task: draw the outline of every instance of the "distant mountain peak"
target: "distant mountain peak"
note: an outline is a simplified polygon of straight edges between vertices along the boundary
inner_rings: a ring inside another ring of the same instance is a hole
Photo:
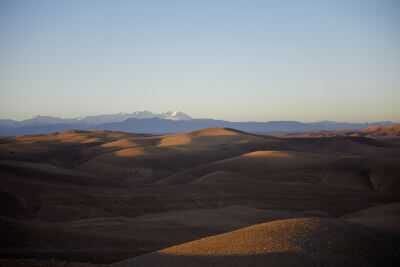
[[[232,128],[243,131],[254,132],[286,132],[290,131],[295,132],[311,131],[346,130],[358,130],[372,126],[386,126],[395,124],[390,122],[358,123],[326,121],[316,122],[282,121],[252,122],[234,122],[221,120],[205,119],[192,119],[192,117],[180,111],[175,110],[158,113],[153,113],[149,111],[135,111],[130,113],[120,112],[120,113],[96,115],[72,118],[61,118],[39,115],[24,121],[0,120],[0,136],[7,136],[56,132],[73,129],[80,130],[104,130],[149,133],[162,133],[183,132],[192,131],[197,129],[214,127],[221,128]]]
[[[118,122],[122,122],[126,120],[131,118],[142,119],[157,118],[176,121],[183,120],[188,120],[192,119],[190,116],[180,111],[169,111],[157,114],[149,111],[135,111],[131,113],[122,112],[111,114],[107,114],[95,115],[72,118],[61,118],[50,116],[36,115],[35,117],[20,122],[16,121],[13,123],[4,121],[2,124],[7,125],[18,125],[22,126],[29,125],[39,125],[37,124],[46,125],[53,125],[62,123],[73,124],[89,125],[93,126],[102,124],[107,123]]]
[[[160,114],[159,113],[157,117],[164,119],[175,120],[189,120],[193,118],[183,112],[177,111],[169,111],[165,112]]]
[[[61,123],[65,120],[57,117],[49,116],[38,115],[30,119],[24,121],[26,125],[27,124],[32,124],[30,123],[37,124],[54,124]]]

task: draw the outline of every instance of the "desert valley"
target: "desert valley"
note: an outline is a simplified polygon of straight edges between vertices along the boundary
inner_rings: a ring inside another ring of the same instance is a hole
[[[341,1],[289,0],[200,0],[145,1],[125,0],[0,0],[0,267],[45,267],[228,266],[307,267],[400,266],[400,0]]]
[[[0,138],[0,166],[1,230],[0,266],[89,266],[93,265],[130,266],[397,266],[400,260],[400,126],[393,125],[350,131],[320,131],[288,133],[251,133],[228,128],[207,128],[194,131],[164,135],[125,133],[114,131],[85,131],[71,130],[55,133]]]

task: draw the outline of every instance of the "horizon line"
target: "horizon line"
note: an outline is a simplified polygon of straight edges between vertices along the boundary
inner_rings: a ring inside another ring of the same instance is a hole
[[[142,111],[125,112],[109,113],[105,113],[94,115],[87,115],[71,117],[56,116],[50,115],[42,115],[38,114],[24,119],[12,119],[8,118],[0,117],[0,120],[9,120],[17,122],[22,122],[27,120],[31,120],[40,117],[45,117],[61,119],[66,120],[83,119],[87,117],[92,117],[108,115],[116,115],[120,114],[123,115],[127,115],[132,114],[138,112],[149,112],[156,115],[164,114],[170,112],[180,112],[191,117],[192,118],[187,120],[212,120],[234,122],[257,122],[261,123],[272,122],[289,122],[312,123],[330,122],[341,123],[355,123],[364,124],[381,123],[385,123],[400,124],[400,123],[392,120],[388,120],[368,121],[367,120],[361,121],[346,121],[326,119],[320,120],[309,121],[303,120],[283,119],[265,120],[232,120],[216,118],[204,117],[203,118],[193,117],[186,113],[181,111],[175,110],[174,111],[170,110],[165,112],[157,113],[152,112],[148,110],[144,110]],[[146,118],[135,118],[138,119],[150,119],[154,118],[163,119],[156,116],[152,117]],[[126,119],[131,119],[130,117]]]

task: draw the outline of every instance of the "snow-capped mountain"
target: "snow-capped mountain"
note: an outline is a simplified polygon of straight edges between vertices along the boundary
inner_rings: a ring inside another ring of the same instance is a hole
[[[120,122],[124,121],[127,119],[134,117],[132,113],[118,113],[116,114],[107,114],[83,117],[78,119],[80,123],[91,125],[98,125],[103,123]]]
[[[181,120],[188,120],[193,119],[188,115],[179,111],[169,111],[162,113],[157,114],[147,111],[137,111],[130,113],[124,113],[110,114],[91,116],[87,116],[79,119],[79,121],[85,123],[89,125],[97,125],[105,123],[117,122],[121,122],[131,118],[143,119],[156,117],[162,119],[172,120],[176,121]]]
[[[131,118],[143,119],[152,118],[156,117],[162,119],[178,121],[181,120],[188,120],[193,119],[188,115],[179,111],[169,111],[162,113],[156,114],[149,111],[136,111],[131,113],[124,113],[108,114],[89,116],[82,117],[76,118],[61,118],[49,116],[43,116],[39,115],[33,118],[21,121],[1,120],[0,125],[9,126],[18,126],[41,125],[71,124],[87,125],[94,126],[106,123],[121,122]]]
[[[244,131],[255,132],[303,131],[324,130],[359,130],[371,126],[380,126],[393,125],[393,122],[354,123],[327,121],[306,123],[297,121],[277,121],[255,122],[237,122],[209,119],[193,119],[188,115],[182,112],[176,111],[170,111],[156,114],[148,111],[138,111],[130,113],[125,113],[109,114],[66,119],[48,116],[37,116],[31,119],[21,121],[17,121],[6,119],[0,119],[0,136],[11,136],[31,134],[39,134],[55,132],[60,132],[73,129],[78,130],[100,130],[119,131],[137,133],[172,133],[190,131],[203,128],[214,127],[221,127],[232,128]]]
[[[184,120],[188,120],[192,119],[190,116],[182,112],[178,111],[169,111],[164,113],[158,114],[155,116],[162,119],[175,120],[173,121]]]
[[[33,118],[17,122],[17,123],[20,126],[33,125],[50,125],[64,123],[74,123],[76,119],[67,119],[49,116],[44,116],[38,115],[34,117]]]

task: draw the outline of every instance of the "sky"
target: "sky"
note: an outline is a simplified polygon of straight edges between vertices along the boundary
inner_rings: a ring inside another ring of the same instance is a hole
[[[332,120],[356,122],[389,120],[400,122],[400,1],[396,0],[269,0],[168,0],[115,1],[101,0],[0,0],[0,118],[20,120],[39,115],[70,117],[147,110],[157,113],[170,110],[179,110],[197,118],[210,118],[240,121],[297,120],[302,121]]]

